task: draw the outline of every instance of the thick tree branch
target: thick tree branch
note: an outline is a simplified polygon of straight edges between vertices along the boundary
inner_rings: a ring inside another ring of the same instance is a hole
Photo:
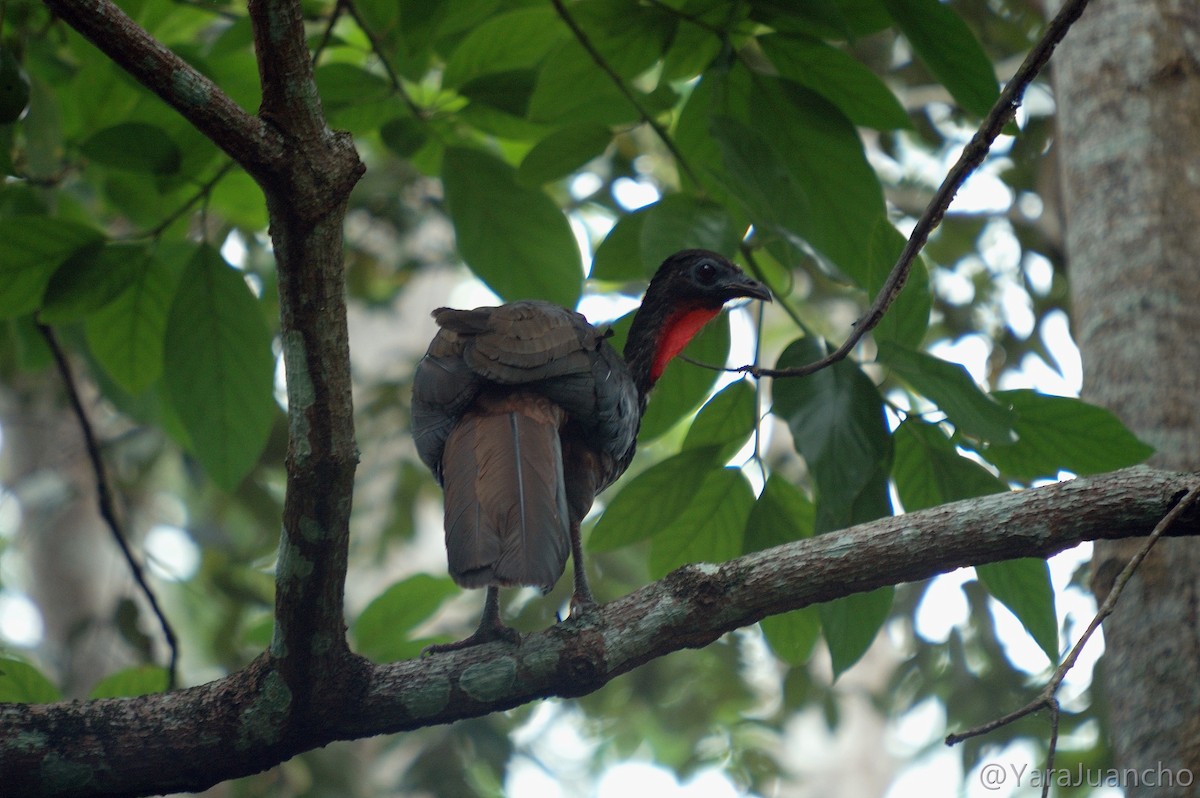
[[[253,175],[262,175],[268,164],[277,163],[288,156],[283,139],[260,119],[247,113],[208,78],[151,36],[110,0],[44,0],[46,6],[144,86],[156,94]]]
[[[273,640],[261,669],[263,690],[248,697],[257,727],[253,734],[271,740],[301,738],[311,719],[328,710],[324,700],[345,701],[347,693],[363,683],[359,672],[365,663],[349,654],[344,635],[343,594],[348,549],[350,508],[356,462],[345,302],[342,228],[348,196],[364,170],[349,135],[328,130],[314,79],[300,4],[294,0],[251,0],[248,6],[262,85],[261,115],[249,116],[208,80],[147,33],[108,0],[47,0],[47,5],[149,89],[155,92],[247,169],[264,189],[280,289],[280,333],[287,376],[289,431],[286,496],[276,576],[276,622]]]
[[[666,653],[705,646],[723,634],[770,615],[886,585],[928,578],[958,567],[1019,557],[1045,557],[1086,540],[1145,536],[1200,480],[1195,475],[1136,468],[1025,491],[994,495],[886,519],[752,554],[718,565],[690,565],[598,609],[588,617],[525,636],[518,648],[501,643],[382,666],[363,665],[354,679],[335,676],[313,685],[318,707],[300,723],[284,724],[294,697],[273,659],[264,656],[246,669],[216,682],[176,692],[131,699],[37,705],[0,705],[0,782],[17,794],[73,796],[132,795],[202,789],[216,782],[261,771],[301,752],[334,741],[402,731],[483,715],[549,696],[576,696],[592,692],[617,676]],[[1169,535],[1200,535],[1200,517],[1193,510],[1180,516]]]

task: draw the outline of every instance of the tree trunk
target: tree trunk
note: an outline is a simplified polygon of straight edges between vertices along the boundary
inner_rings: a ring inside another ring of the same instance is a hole
[[[1193,0],[1104,0],[1092,3],[1063,44],[1053,66],[1059,110],[1059,145],[1076,336],[1084,357],[1084,398],[1113,410],[1139,437],[1157,448],[1152,465],[1181,470],[1200,470],[1200,371],[1194,342],[1200,337],[1200,49],[1200,6]],[[1111,702],[1110,730],[1117,765],[1128,769],[1200,770],[1200,682],[1195,678],[1200,652],[1200,548],[1195,540],[1161,541],[1125,591],[1114,614],[1105,623],[1104,685]],[[1101,600],[1140,540],[1097,543],[1093,563],[1093,589]],[[1197,785],[1152,784],[1127,785],[1125,795],[1194,795]]]

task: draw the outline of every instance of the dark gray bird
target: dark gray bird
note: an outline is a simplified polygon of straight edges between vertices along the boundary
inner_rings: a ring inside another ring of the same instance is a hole
[[[453,650],[497,639],[518,640],[518,633],[501,623],[498,587],[530,584],[548,592],[561,576],[570,551],[576,572],[571,614],[594,604],[582,562],[580,524],[597,494],[622,475],[632,459],[648,394],[673,356],[732,298],[747,297],[770,301],[769,291],[716,252],[687,249],[668,257],[657,271],[632,322],[622,358],[581,314],[544,301],[522,301],[471,310],[440,308],[432,313],[440,328],[413,376],[412,427],[418,453],[445,490],[445,537],[451,577],[464,588],[487,587],[484,616],[476,633],[457,643],[431,647],[433,651]]]

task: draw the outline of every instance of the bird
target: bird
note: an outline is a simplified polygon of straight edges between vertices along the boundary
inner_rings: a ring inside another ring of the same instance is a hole
[[[563,574],[570,553],[575,576],[569,616],[577,617],[596,605],[583,566],[580,525],[597,495],[616,480],[630,464],[649,393],[669,363],[731,299],[771,300],[769,290],[719,253],[692,248],[667,256],[651,279],[628,332],[623,357],[607,342],[611,333],[592,326],[582,314],[547,301],[525,300],[467,310],[439,308],[431,313],[439,329],[416,368],[413,380],[411,426],[417,453],[443,488],[445,540],[450,576],[462,588],[486,588],[483,616],[476,631],[464,640],[430,646],[424,654],[456,650],[497,640],[519,643],[520,635],[500,619],[499,588],[530,585],[548,592]]]

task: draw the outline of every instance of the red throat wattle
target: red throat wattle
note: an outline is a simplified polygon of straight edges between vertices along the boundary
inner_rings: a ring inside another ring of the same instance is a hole
[[[659,339],[652,364],[651,375],[652,379],[657,381],[671,360],[682,351],[689,342],[703,326],[720,312],[721,307],[713,308],[700,307],[677,311],[668,318]]]

